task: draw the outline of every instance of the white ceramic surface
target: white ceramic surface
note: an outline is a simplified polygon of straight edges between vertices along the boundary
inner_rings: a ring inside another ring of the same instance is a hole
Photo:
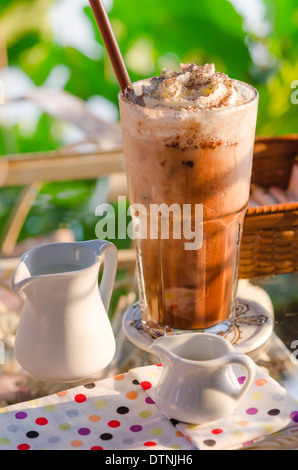
[[[234,347],[225,339],[217,335],[205,333],[188,333],[176,335],[159,337],[149,349],[158,354],[163,365],[161,377],[156,387],[155,396],[155,402],[164,413],[174,419],[188,423],[200,424],[224,418],[234,411],[247,390],[251,385],[255,375],[255,369],[253,361],[242,353],[236,352]],[[244,384],[240,386],[231,364],[239,364],[247,370],[247,376]]]
[[[110,302],[117,266],[117,251],[114,245],[106,241],[92,240],[92,241],[73,243],[55,243],[39,246],[25,253],[11,279],[11,290],[23,294],[25,301],[15,340],[15,352],[17,360],[25,370],[46,380],[58,382],[72,382],[82,380],[104,369],[114,357],[116,345],[114,336],[107,313]],[[101,283],[98,288],[99,269],[104,256],[105,261]],[[58,266],[65,271],[59,272]]]

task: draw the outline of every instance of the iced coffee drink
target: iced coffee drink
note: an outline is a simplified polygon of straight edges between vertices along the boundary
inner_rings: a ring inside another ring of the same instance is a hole
[[[161,76],[134,83],[135,98],[120,94],[120,106],[126,169],[129,191],[129,203],[141,208],[139,212],[134,214],[138,235],[135,240],[142,319],[146,327],[158,335],[183,330],[207,329],[226,321],[232,315],[235,296],[239,250],[243,221],[248,203],[258,100],[258,94],[254,88],[215,71],[213,63],[202,66],[187,64],[180,66],[179,71],[163,70]],[[169,223],[168,236],[161,236],[161,224],[166,216]],[[152,223],[159,228],[153,237],[148,227]],[[165,208],[166,212],[152,212],[156,207]],[[192,246],[189,233],[195,234]],[[185,214],[183,210],[185,206],[192,209]]]

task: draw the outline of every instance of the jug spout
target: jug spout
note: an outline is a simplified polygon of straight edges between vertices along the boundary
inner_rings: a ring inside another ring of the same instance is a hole
[[[13,275],[11,279],[11,287],[12,291],[18,294],[19,294],[31,283],[32,279],[30,272],[25,262],[21,261],[13,274]]]
[[[175,358],[175,353],[174,355],[171,349],[167,347],[167,342],[166,337],[161,337],[154,341],[154,342],[150,347],[150,352],[154,353],[158,355],[162,363],[163,364],[164,364],[170,360]]]

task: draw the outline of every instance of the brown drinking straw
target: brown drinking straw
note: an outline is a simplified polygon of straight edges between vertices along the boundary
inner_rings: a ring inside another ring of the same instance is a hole
[[[129,76],[122,56],[117,42],[110,22],[108,16],[101,0],[89,0],[93,13],[101,33],[103,40],[111,61],[114,71],[122,93],[126,90],[132,89],[131,81]]]

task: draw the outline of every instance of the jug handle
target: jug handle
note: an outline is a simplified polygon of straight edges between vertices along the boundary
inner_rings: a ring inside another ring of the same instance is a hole
[[[238,364],[244,367],[248,371],[248,375],[245,381],[240,390],[237,394],[237,399],[241,399],[248,389],[252,384],[255,377],[256,369],[255,363],[249,357],[242,353],[236,353],[229,354],[223,357],[221,365],[225,365]]]
[[[98,258],[104,258],[104,264],[103,273],[99,289],[103,304],[107,313],[108,311],[112,294],[117,270],[118,260],[118,254],[116,246],[110,242],[102,240],[92,240],[84,243],[91,248],[96,254]]]

